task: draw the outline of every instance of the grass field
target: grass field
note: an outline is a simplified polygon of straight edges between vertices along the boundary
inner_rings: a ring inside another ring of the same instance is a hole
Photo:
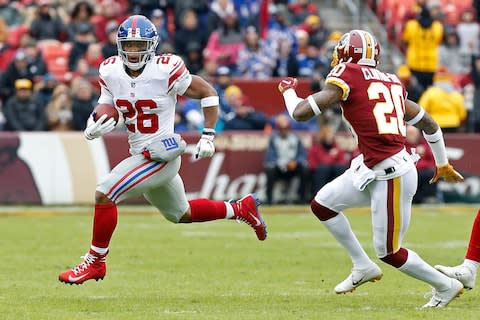
[[[429,286],[406,276],[379,261],[385,276],[380,282],[364,285],[349,295],[336,295],[332,288],[350,272],[350,261],[326,230],[308,211],[308,207],[265,207],[263,211],[269,227],[269,238],[264,242],[257,241],[252,230],[245,225],[227,221],[189,225],[172,225],[146,207],[121,207],[118,227],[114,236],[108,261],[108,274],[104,281],[86,283],[80,286],[64,285],[57,281],[58,272],[80,262],[79,257],[88,249],[91,230],[90,208],[68,209],[68,214],[56,214],[63,209],[34,208],[24,209],[22,215],[0,215],[0,319],[116,319],[399,319],[480,319],[479,288],[467,292],[443,310],[417,310],[428,300],[423,295],[430,291]],[[455,264],[462,261],[476,208],[447,207],[443,208],[416,208],[405,244],[431,263]],[[366,209],[347,211],[350,221],[360,240],[372,257],[370,219]]]

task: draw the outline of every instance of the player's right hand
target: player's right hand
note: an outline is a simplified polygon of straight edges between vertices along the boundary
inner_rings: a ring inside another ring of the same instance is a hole
[[[87,123],[87,127],[84,131],[84,135],[86,139],[91,140],[99,137],[111,131],[115,128],[115,119],[111,118],[104,122],[104,121],[107,117],[107,114],[104,114],[96,121],[93,120],[93,116],[90,117]]]
[[[283,78],[278,85],[278,89],[282,95],[286,90],[291,89],[295,89],[298,83],[298,80],[295,78],[289,77],[285,77],[287,78]]]
[[[446,165],[436,167],[436,171],[434,177],[430,180],[430,184],[437,182],[440,178],[442,178],[447,182],[460,182],[464,181],[464,177],[459,173],[455,170],[451,164],[447,163]]]
[[[209,135],[203,134],[198,142],[196,146],[196,149],[195,158],[203,158],[212,157],[215,151],[215,149],[213,141],[214,137],[213,135]]]

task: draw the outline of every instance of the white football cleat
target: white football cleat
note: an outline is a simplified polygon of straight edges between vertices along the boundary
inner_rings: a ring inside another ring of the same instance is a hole
[[[452,283],[450,288],[444,291],[437,291],[434,287],[432,290],[432,297],[429,302],[422,306],[422,309],[431,308],[441,308],[445,307],[455,298],[459,296],[463,293],[464,288],[462,283],[457,280],[452,278],[451,281]]]
[[[381,279],[383,275],[382,271],[379,266],[373,263],[369,268],[365,269],[359,269],[353,268],[351,274],[343,281],[336,286],[334,290],[338,294],[351,292],[355,290],[359,286],[367,282],[374,282]]]
[[[460,265],[453,267],[444,266],[440,265],[435,265],[434,268],[449,277],[458,280],[463,284],[464,288],[469,290],[474,288],[476,279],[476,271],[472,270],[464,265]]]

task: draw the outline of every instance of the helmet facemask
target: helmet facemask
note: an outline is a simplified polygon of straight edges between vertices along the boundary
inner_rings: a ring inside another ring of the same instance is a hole
[[[130,69],[135,71],[140,69],[155,55],[155,51],[158,43],[158,36],[151,38],[118,38],[117,41],[118,53],[124,64],[126,66]]]

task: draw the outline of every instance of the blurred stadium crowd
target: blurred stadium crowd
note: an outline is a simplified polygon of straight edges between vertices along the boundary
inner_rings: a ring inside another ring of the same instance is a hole
[[[339,149],[333,138],[335,132],[344,130],[339,108],[307,123],[292,123],[282,116],[282,107],[278,106],[278,115],[271,117],[255,110],[250,100],[235,83],[236,79],[264,80],[274,77],[291,76],[308,79],[311,91],[318,91],[330,69],[331,53],[343,32],[328,29],[328,17],[322,16],[322,1],[300,0],[157,0],[91,0],[83,1],[61,0],[0,0],[0,131],[57,131],[84,130],[87,119],[97,103],[98,93],[98,67],[104,59],[117,54],[116,35],[119,24],[129,15],[141,13],[153,21],[161,39],[156,53],[174,53],[182,56],[190,72],[202,76],[214,85],[220,97],[220,114],[216,130],[257,130],[269,133],[273,130],[265,161],[268,202],[272,202],[272,187],[278,179],[299,177],[298,200],[307,201],[303,195],[311,193],[344,171],[356,151]],[[405,62],[394,70],[408,89],[409,98],[420,103],[435,119],[445,132],[480,132],[480,0],[368,0],[368,4],[388,32],[389,39],[405,54]],[[436,191],[427,185],[435,167],[433,158],[420,136],[413,128],[408,135],[409,144],[423,151],[420,178],[419,203],[423,198],[437,200]],[[176,114],[176,132],[200,131],[204,123],[198,101],[180,97]],[[313,147],[306,151],[297,135],[299,130],[315,133]],[[273,87],[271,95],[277,94]],[[293,144],[298,148],[287,148]],[[422,182],[426,189],[422,193]]]

